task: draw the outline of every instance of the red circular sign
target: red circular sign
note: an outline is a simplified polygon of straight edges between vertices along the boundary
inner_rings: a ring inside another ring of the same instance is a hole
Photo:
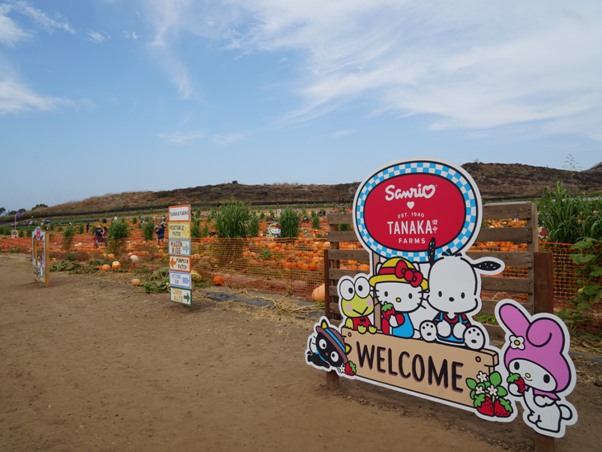
[[[414,252],[427,250],[430,239],[435,238],[437,248],[444,246],[457,238],[464,226],[466,211],[464,197],[456,184],[445,177],[433,174],[401,174],[387,179],[375,186],[368,195],[364,204],[364,216],[366,229],[369,235],[377,242],[392,250],[407,252]]]

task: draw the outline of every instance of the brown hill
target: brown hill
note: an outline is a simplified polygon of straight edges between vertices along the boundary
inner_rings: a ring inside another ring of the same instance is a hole
[[[233,182],[225,184],[200,186],[155,192],[150,191],[109,194],[57,205],[28,212],[25,216],[46,217],[86,214],[93,214],[160,209],[179,203],[189,203],[196,207],[213,207],[230,200],[242,201],[256,205],[307,204],[311,205],[345,203],[351,203],[359,182],[330,185],[275,184],[247,185]],[[475,180],[485,200],[538,198],[548,189],[553,189],[557,181],[562,181],[566,187],[575,192],[602,193],[602,162],[589,170],[581,171],[571,171],[518,164],[469,163],[462,165]]]

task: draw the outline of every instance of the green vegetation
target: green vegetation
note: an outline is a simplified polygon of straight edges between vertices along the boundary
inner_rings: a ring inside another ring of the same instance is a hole
[[[602,239],[602,197],[590,198],[583,195],[572,194],[564,187],[562,183],[558,182],[555,189],[548,191],[538,202],[539,219],[540,225],[546,228],[548,232],[548,240],[552,242],[575,244],[580,238],[590,237],[598,240]]]
[[[153,241],[154,225],[153,220],[148,217],[144,220],[143,233],[144,240],[149,241]]]
[[[124,219],[120,219],[111,223],[108,228],[109,248],[112,252],[116,254],[122,254],[125,250],[125,244],[126,240],[129,236],[129,227]]]
[[[231,202],[220,206],[216,211],[215,220],[215,225],[217,232],[218,238],[241,238],[250,237],[252,232],[250,227],[252,219],[255,215],[251,213],[249,205],[243,202]]]
[[[286,208],[282,210],[279,221],[281,228],[281,238],[294,238],[298,237],[299,233],[300,219],[297,213],[292,208]]]
[[[62,246],[63,250],[68,251],[71,249],[73,242],[75,234],[75,229],[73,225],[69,224],[66,228],[63,233],[63,244]]]

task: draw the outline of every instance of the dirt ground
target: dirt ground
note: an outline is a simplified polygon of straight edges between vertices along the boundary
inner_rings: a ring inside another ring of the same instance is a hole
[[[207,297],[207,291],[195,290],[193,309],[169,303],[167,294],[149,295],[128,283],[131,276],[115,274],[79,275],[52,273],[49,288],[34,284],[27,255],[1,254],[0,265],[0,450],[142,450],[146,451],[231,450],[376,451],[407,450],[465,451],[532,450],[534,434],[519,418],[509,425],[482,421],[470,413],[346,379],[336,391],[326,389],[326,375],[305,364],[304,351],[314,320],[306,319],[289,299],[269,295],[264,297],[276,302],[276,308],[255,307],[239,301],[216,301]],[[602,363],[578,357],[579,383],[569,399],[579,411],[579,420],[556,445],[557,451],[598,450],[602,440]]]

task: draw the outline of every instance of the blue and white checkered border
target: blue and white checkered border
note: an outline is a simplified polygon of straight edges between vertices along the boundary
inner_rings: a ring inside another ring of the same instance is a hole
[[[412,262],[428,262],[428,251],[411,252],[391,249],[374,240],[367,230],[365,225],[364,212],[365,202],[372,189],[381,183],[396,176],[412,174],[432,174],[440,176],[454,183],[461,192],[464,200],[466,214],[462,229],[457,237],[451,242],[435,250],[436,258],[444,252],[455,254],[465,247],[472,239],[480,222],[479,213],[479,205],[480,199],[476,199],[475,190],[468,180],[457,170],[445,164],[439,162],[417,161],[411,161],[385,168],[368,179],[361,189],[356,199],[354,215],[355,225],[358,236],[367,247],[377,254],[386,258],[399,257],[405,258]]]

